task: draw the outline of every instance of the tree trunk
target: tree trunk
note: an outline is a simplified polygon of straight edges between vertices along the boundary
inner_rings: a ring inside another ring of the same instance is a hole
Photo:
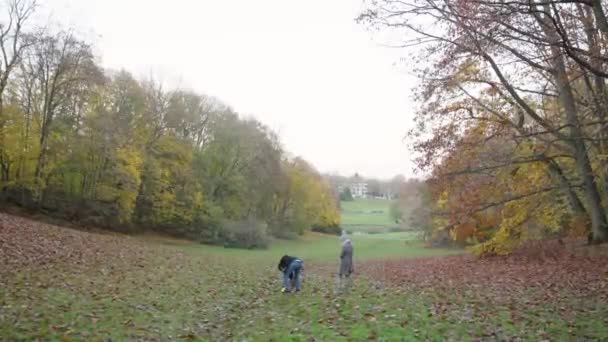
[[[595,12],[595,21],[598,27],[602,25],[608,27],[601,5],[598,1],[594,3],[592,8],[580,6],[582,5],[577,3],[577,8],[586,32],[587,43],[589,47],[590,55],[590,63],[593,68],[597,70],[604,70],[604,64],[602,56],[602,34],[597,32],[597,27],[593,26],[594,16],[592,13],[596,7],[600,10]],[[585,75],[585,82],[594,101],[595,107],[595,113],[599,120],[598,138],[599,142],[598,146],[599,154],[603,155],[608,153],[608,140],[608,126],[606,119],[608,116],[608,92],[607,92],[604,78],[597,75]],[[604,184],[603,192],[608,195],[608,159],[604,158],[599,158],[600,167],[599,172]],[[590,76],[593,80],[593,85],[589,78]],[[603,24],[599,21],[603,19]]]
[[[0,158],[0,162],[1,172],[0,181],[5,184],[9,182],[10,178],[10,164],[9,162],[4,160],[4,159],[1,155]]]
[[[560,166],[555,162],[555,161],[551,160],[546,162],[550,173],[561,183],[565,190],[571,210],[572,214],[576,216],[589,218],[589,215],[582,202],[577,194],[572,187],[570,183],[564,174]]]
[[[601,0],[591,0],[591,4],[596,22],[597,26],[598,26],[599,30],[605,34],[608,34],[608,21],[602,7],[602,3]]]
[[[605,213],[605,209],[602,205],[599,191],[595,179],[587,151],[583,133],[577,114],[574,96],[567,73],[566,67],[561,52],[556,43],[559,39],[553,27],[545,22],[543,29],[549,41],[553,43],[550,48],[551,56],[555,70],[553,77],[559,93],[559,101],[563,107],[570,130],[569,135],[569,143],[574,151],[575,162],[577,171],[583,181],[584,187],[584,191],[588,204],[594,243],[600,243],[608,241],[608,224]]]
[[[4,130],[5,122],[3,110],[3,106],[2,93],[0,90],[0,166],[2,169],[2,174],[0,179],[1,183],[8,182],[8,177],[5,177],[5,173],[4,171],[6,166],[5,165],[4,151],[5,141]]]
[[[48,144],[48,138],[53,117],[52,118],[53,113],[49,112],[48,105],[45,105],[45,111],[43,123],[41,131],[40,142],[40,150],[38,158],[37,165],[35,171],[35,178],[38,179],[41,177],[47,162]]]
[[[560,101],[564,107],[570,127],[570,143],[574,151],[576,166],[579,176],[582,178],[589,208],[591,218],[593,237],[593,242],[597,243],[606,242],[608,239],[608,223],[606,220],[605,210],[602,205],[600,196],[587,152],[586,144],[583,139],[583,134],[575,110],[574,100],[570,86],[566,80],[565,68],[558,71],[556,82],[560,91]],[[558,63],[563,66],[563,61]]]

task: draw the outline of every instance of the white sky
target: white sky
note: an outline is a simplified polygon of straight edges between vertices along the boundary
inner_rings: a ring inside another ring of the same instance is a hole
[[[168,83],[218,97],[240,113],[254,116],[278,132],[286,149],[309,160],[322,172],[338,172],[346,176],[357,172],[365,176],[388,178],[397,174],[412,175],[410,158],[402,139],[411,123],[414,107],[410,100],[410,90],[416,82],[402,65],[395,65],[404,52],[381,47],[381,41],[372,39],[372,34],[354,21],[362,5],[361,0],[58,0],[39,0],[42,7],[38,15],[39,20],[51,20],[85,33],[94,42],[103,67],[129,70],[139,77],[154,76]]]

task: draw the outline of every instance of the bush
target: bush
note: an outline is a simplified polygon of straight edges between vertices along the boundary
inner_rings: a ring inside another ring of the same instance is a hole
[[[0,201],[3,202],[14,204],[21,207],[30,209],[37,208],[36,198],[37,196],[33,186],[22,185],[5,186],[0,192]]]
[[[255,220],[248,220],[246,221],[224,221],[222,225],[221,237],[223,238],[224,247],[229,248],[263,249],[268,248],[268,243],[267,228],[265,224]]]
[[[395,200],[395,201],[391,202],[389,209],[389,215],[391,219],[398,223],[402,221],[404,216],[404,212],[400,205],[400,202]]]
[[[222,219],[224,213],[222,208],[210,202],[204,206],[202,210],[197,211],[193,219],[192,225],[189,227],[183,227],[182,231],[187,230],[186,237],[197,240],[202,243],[213,244],[223,244],[223,238],[221,234],[223,224]]]
[[[312,227],[312,231],[325,234],[338,235],[342,234],[341,233],[341,228],[337,225],[334,225],[330,226],[314,226]]]
[[[273,236],[276,238],[286,240],[296,240],[299,238],[299,234],[297,232],[289,231],[277,231],[273,233]]]
[[[389,228],[389,232],[404,232],[408,230],[404,228],[406,227],[397,226],[393,226]]]
[[[341,201],[354,201],[354,199],[351,192],[349,188],[347,187],[340,193],[340,197],[339,195]]]

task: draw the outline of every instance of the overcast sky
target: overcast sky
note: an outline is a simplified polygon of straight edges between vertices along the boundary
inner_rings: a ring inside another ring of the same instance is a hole
[[[410,157],[402,139],[411,122],[414,108],[409,96],[416,79],[407,74],[407,65],[397,64],[404,52],[383,47],[380,39],[353,21],[363,5],[360,0],[48,0],[39,0],[42,7],[37,20],[51,19],[65,27],[74,27],[92,41],[104,67],[131,71],[138,77],[153,75],[168,83],[218,97],[240,113],[254,116],[278,132],[286,149],[309,160],[322,172],[337,172],[347,176],[357,172],[365,176],[388,178],[397,174],[412,175]]]

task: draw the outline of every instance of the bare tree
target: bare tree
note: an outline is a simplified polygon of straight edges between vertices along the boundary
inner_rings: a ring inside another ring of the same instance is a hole
[[[31,38],[25,30],[25,26],[36,8],[36,0],[9,0],[4,3],[6,14],[5,22],[0,22],[0,168],[2,172],[0,174],[0,181],[8,181],[9,177],[10,162],[4,152],[4,128],[6,119],[4,112],[4,97],[11,75],[20,62],[24,52],[31,43]]]
[[[25,79],[31,79],[33,84],[28,93],[31,99],[27,99],[29,106],[38,105],[34,110],[39,116],[40,123],[40,150],[34,176],[40,181],[45,171],[49,150],[49,138],[55,119],[60,112],[66,114],[73,110],[78,117],[78,109],[87,94],[86,89],[103,80],[103,74],[96,64],[90,46],[86,43],[79,40],[69,31],[63,31],[53,35],[43,35],[37,38],[27,55],[27,61],[24,65]],[[76,118],[76,123],[80,120]]]

